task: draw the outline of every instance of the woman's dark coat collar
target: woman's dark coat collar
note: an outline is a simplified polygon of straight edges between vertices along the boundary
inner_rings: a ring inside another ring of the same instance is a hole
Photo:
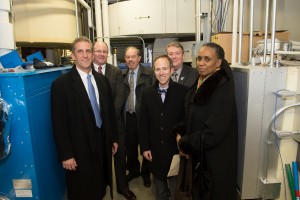
[[[209,98],[213,95],[215,91],[218,87],[219,85],[223,84],[226,80],[231,79],[232,79],[232,73],[229,65],[227,61],[223,59],[220,67],[221,69],[217,71],[204,81],[200,87],[195,93],[193,98],[192,99],[192,103],[205,104]],[[193,87],[194,91],[196,90],[197,84],[196,82],[195,85]]]

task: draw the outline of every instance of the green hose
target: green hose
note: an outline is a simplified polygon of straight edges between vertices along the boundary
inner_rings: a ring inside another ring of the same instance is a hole
[[[292,198],[292,200],[296,200],[295,189],[294,184],[294,180],[293,178],[290,164],[285,164],[285,167],[288,180],[289,185]]]

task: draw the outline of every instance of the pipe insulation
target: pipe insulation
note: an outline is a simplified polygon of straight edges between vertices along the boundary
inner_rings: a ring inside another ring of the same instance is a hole
[[[102,19],[101,4],[100,0],[95,0],[95,16],[96,32],[96,37],[97,41],[102,41],[103,34],[102,23]]]
[[[84,0],[77,0],[87,11],[88,20],[88,24],[89,28],[94,28],[92,21],[92,17],[91,8]]]
[[[9,14],[11,11],[11,7],[10,0],[1,0],[0,3],[0,25],[1,29],[0,46],[0,56],[1,56],[10,52],[15,48],[14,33],[13,28],[13,24],[9,22]],[[1,62],[0,65],[2,68]]]
[[[110,41],[109,26],[109,22],[108,5],[108,1],[106,0],[102,0],[102,6],[103,22],[103,32],[104,40],[108,46],[109,50],[108,51],[109,54],[108,59],[108,63],[111,63],[112,65],[112,55],[110,49]]]

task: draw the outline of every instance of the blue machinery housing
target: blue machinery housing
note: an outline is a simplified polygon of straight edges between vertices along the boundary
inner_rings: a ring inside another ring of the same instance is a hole
[[[70,67],[63,67],[57,68],[20,73],[0,73],[0,89],[2,98],[11,106],[11,122],[10,133],[11,151],[4,159],[0,159],[0,198],[24,200],[32,199],[51,200],[62,200],[65,193],[64,176],[63,170],[59,161],[58,162],[54,141],[52,135],[50,104],[50,90],[52,82],[59,76],[70,69]]]

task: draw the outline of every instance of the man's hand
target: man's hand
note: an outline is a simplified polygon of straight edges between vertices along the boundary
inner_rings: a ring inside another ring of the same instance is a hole
[[[149,151],[145,151],[144,150],[143,155],[148,161],[152,161],[152,157],[151,150],[147,150]]]
[[[116,143],[113,143],[112,148],[112,155],[115,155],[116,151],[117,153],[118,147],[118,143],[114,142]]]
[[[77,165],[75,158],[72,158],[64,161],[62,161],[63,168],[69,170],[74,170],[75,172]]]

